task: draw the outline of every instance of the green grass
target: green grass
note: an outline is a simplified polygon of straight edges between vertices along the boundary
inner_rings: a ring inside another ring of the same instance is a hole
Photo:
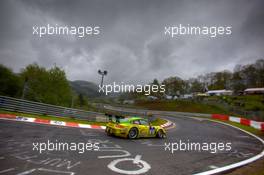
[[[133,105],[137,108],[147,109],[151,110],[174,111],[181,112],[202,113],[206,113],[210,114],[214,113],[225,114],[234,116],[241,117],[241,115],[245,118],[260,121],[264,120],[264,95],[245,95],[243,96],[212,96],[204,98],[202,101],[192,100],[162,100],[151,101],[143,100],[138,101]]]
[[[17,115],[20,116],[36,118],[43,119],[52,120],[68,122],[72,122],[84,124],[88,124],[104,126],[108,123],[104,122],[99,122],[83,120],[67,117],[60,117],[44,115],[39,115],[23,113],[16,112],[12,112],[1,110],[0,109],[0,113],[11,114]]]
[[[204,113],[219,113],[226,114],[229,112],[225,110],[225,109],[218,106],[212,105],[203,104],[196,102],[184,100],[177,100],[173,101],[140,101],[135,104],[137,107],[141,107],[152,110],[174,111],[183,112]]]
[[[249,111],[264,111],[264,96],[262,95],[244,95],[242,96],[221,96],[207,97],[207,100],[212,101],[223,101],[230,105],[230,106],[234,107],[238,107],[244,110]]]

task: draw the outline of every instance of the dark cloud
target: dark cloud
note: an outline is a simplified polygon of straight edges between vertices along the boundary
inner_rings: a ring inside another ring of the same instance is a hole
[[[264,0],[254,0],[250,1],[244,0],[238,2],[234,0],[214,1],[209,0],[195,1],[164,1],[156,0],[152,1],[142,0],[127,1],[119,0],[94,0],[82,1],[60,0],[56,1],[50,0],[43,1],[39,0],[22,0],[12,1],[2,0],[0,4],[0,20],[1,24],[0,35],[0,62],[18,71],[28,64],[36,62],[45,67],[50,67],[55,64],[65,69],[69,79],[74,80],[79,79],[98,82],[99,78],[97,74],[97,69],[106,69],[109,73],[105,81],[111,82],[115,81],[120,82],[145,83],[154,78],[163,79],[169,76],[179,76],[185,78],[193,77],[208,72],[228,69],[232,70],[236,64],[246,64],[263,57],[264,33],[263,10]],[[63,36],[52,36],[40,38],[32,35],[32,26],[39,25],[46,25],[53,24],[82,26],[97,25],[101,26],[101,35],[97,36],[82,38]],[[170,38],[164,35],[164,27],[170,25],[177,25],[181,23],[187,25],[232,26],[232,35],[214,38],[199,36],[185,36]]]

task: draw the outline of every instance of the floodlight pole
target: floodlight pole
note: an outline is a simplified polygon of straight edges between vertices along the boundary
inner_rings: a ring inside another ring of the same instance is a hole
[[[98,70],[98,75],[99,73],[102,77],[101,78],[101,88],[103,85],[104,76],[108,75],[107,74],[107,71],[105,69],[104,71]]]

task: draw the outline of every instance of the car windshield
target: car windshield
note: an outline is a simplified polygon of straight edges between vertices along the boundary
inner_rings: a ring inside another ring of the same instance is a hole
[[[140,124],[139,120],[133,120],[132,123],[135,124]]]
[[[143,125],[149,125],[147,121],[143,120],[140,120],[140,124]]]
[[[129,122],[128,119],[119,119],[120,124],[121,123],[125,123]]]

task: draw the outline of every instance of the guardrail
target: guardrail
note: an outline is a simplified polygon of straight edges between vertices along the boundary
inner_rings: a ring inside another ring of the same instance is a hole
[[[36,102],[20,99],[3,96],[0,96],[0,109],[3,110],[14,112],[18,112],[34,114],[41,115],[47,115],[59,117],[70,117],[92,121],[99,121],[106,119],[106,117],[101,113],[94,112],[76,109],[58,106],[42,103]]]

